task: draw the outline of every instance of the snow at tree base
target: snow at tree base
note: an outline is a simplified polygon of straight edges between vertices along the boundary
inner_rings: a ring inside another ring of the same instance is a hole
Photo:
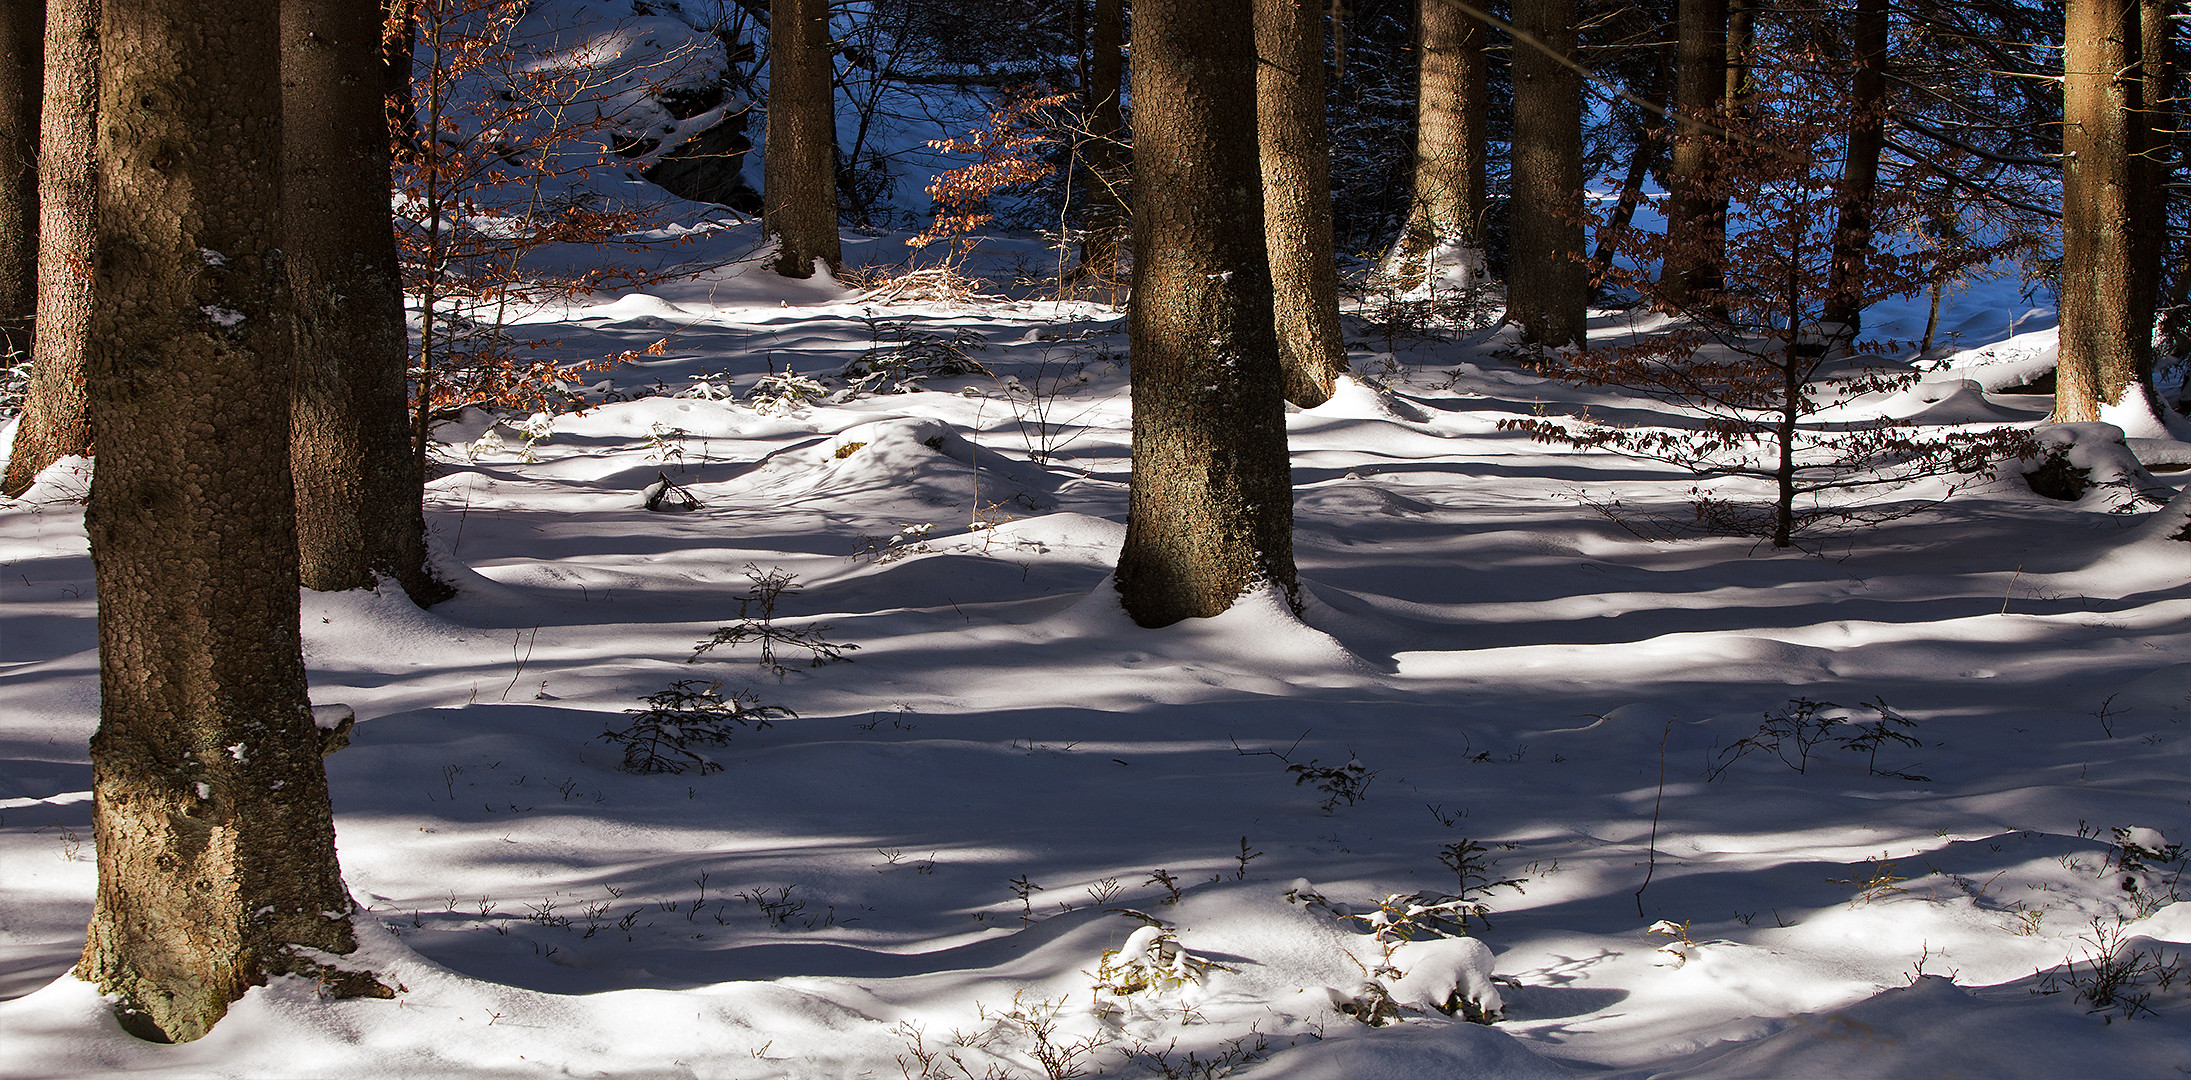
[[[2166,1075],[2191,1062],[2183,979],[2184,751],[2191,746],[2191,559],[2177,474],[2148,472],[2108,426],[2037,429],[2090,484],[2073,502],[2036,495],[2017,461],[1951,492],[1943,479],[1864,496],[1909,516],[1807,535],[1803,551],[1684,531],[1698,481],[1670,468],[1500,432],[1501,418],[1579,413],[1679,422],[1661,406],[1539,378],[1499,354],[1509,336],[1387,337],[1350,315],[1352,377],[1325,406],[1289,413],[1305,615],[1255,594],[1219,618],[1142,631],[1121,614],[1108,577],[1123,532],[1129,421],[1120,312],[1046,300],[879,307],[826,279],[791,283],[749,260],[695,279],[528,313],[517,331],[587,357],[668,344],[601,375],[585,412],[445,424],[427,505],[436,561],[460,595],[422,612],[394,589],[305,595],[303,625],[316,702],[355,710],[351,745],[328,759],[344,871],[362,909],[360,963],[403,986],[393,1001],[329,1001],[295,977],[251,991],[205,1040],[177,1047],[138,1042],[71,973],[94,891],[86,742],[97,720],[94,602],[80,504],[90,465],[66,460],[1,513],[0,1076],[855,1076],[1236,1075],[1244,1077]],[[1963,345],[1914,388],[1837,405],[1838,417],[1914,416],[1925,425],[2038,421],[2048,399],[2001,391],[2045,349],[2047,315],[1985,285],[1950,298]],[[622,744],[647,701],[684,682],[688,695],[682,772],[631,773]],[[836,372],[889,370],[948,343],[986,369],[852,391]],[[764,255],[750,224],[707,234],[717,253]],[[1594,336],[1655,320],[1600,311]],[[1885,334],[1923,310],[1874,310]],[[767,723],[709,723],[769,705]]]

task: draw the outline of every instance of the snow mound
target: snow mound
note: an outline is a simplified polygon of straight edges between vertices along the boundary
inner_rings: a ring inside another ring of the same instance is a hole
[[[2041,467],[2047,458],[2059,452],[2072,467],[2089,470],[2089,486],[2078,505],[2100,509],[2113,509],[2127,496],[2160,502],[2174,495],[2174,489],[2154,478],[2131,450],[2121,427],[2105,423],[2042,424],[2031,431],[2043,450],[2040,456],[2024,463],[2023,470],[2027,474]]]
[[[2018,420],[2022,417],[1987,400],[1981,383],[1973,379],[1952,377],[1927,380],[1910,386],[1890,396],[1876,406],[1879,415],[1929,424],[1961,424]]]
[[[1331,418],[1380,420],[1402,423],[1422,423],[1430,420],[1430,414],[1420,407],[1399,397],[1387,390],[1372,386],[1353,376],[1343,375],[1337,378],[1332,396],[1326,402],[1302,411],[1306,415]]]
[[[1388,992],[1397,1004],[1442,1012],[1455,1000],[1466,1003],[1483,1015],[1497,1017],[1505,1007],[1492,978],[1494,960],[1490,948],[1474,937],[1453,937],[1404,942],[1394,950],[1391,962],[1405,974],[1391,983]]]
[[[33,482],[16,500],[26,505],[41,506],[64,504],[81,504],[88,498],[94,469],[91,457],[69,456],[57,460],[38,473]]]
[[[1937,369],[1943,374],[1977,382],[1985,391],[1997,393],[2036,383],[2054,372],[2058,359],[2057,329],[2049,328],[2015,336],[1983,347],[1953,354],[1940,361]]]

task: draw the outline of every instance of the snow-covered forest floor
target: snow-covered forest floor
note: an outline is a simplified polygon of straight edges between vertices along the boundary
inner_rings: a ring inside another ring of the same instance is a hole
[[[1800,552],[1729,536],[1645,540],[1690,519],[1691,476],[1629,458],[1531,443],[1499,420],[1580,412],[1628,423],[1679,423],[1650,402],[1541,379],[1499,354],[1508,334],[1386,335],[1350,317],[1354,380],[1328,405],[1288,414],[1305,619],[1258,595],[1221,618],[1144,631],[1123,618],[1107,582],[1125,520],[1129,419],[1123,314],[1097,306],[995,299],[948,306],[859,304],[854,290],[741,267],[533,314],[515,329],[569,360],[667,346],[598,376],[630,399],[559,417],[530,447],[516,417],[447,426],[427,505],[436,558],[461,595],[423,612],[394,591],[305,595],[303,627],[316,700],[356,710],[354,744],[327,760],[346,880],[366,910],[364,960],[406,989],[393,1000],[328,1002],[294,978],[254,991],[203,1041],[173,1048],[134,1041],[71,975],[95,887],[86,742],[98,718],[93,588],[75,468],[0,511],[0,1076],[546,1076],[861,1077],[1107,1075],[1310,1077],[2174,1075],[2190,1065],[2191,907],[2172,903],[2191,825],[2191,562],[2170,474],[2146,474],[2089,429],[2076,452],[2105,484],[2073,504],[2034,495],[2014,466],[1899,519],[1810,536]],[[1980,392],[1990,373],[2045,360],[2051,315],[1978,285],[1950,300],[1963,351],[1918,389],[1843,409],[1946,423],[2036,422],[2048,398]],[[1402,946],[1395,996],[1503,998],[1495,1026],[1416,1008],[1375,1029],[1337,1010],[1384,958],[1361,915],[1392,893],[1481,898],[1495,984],[1479,984],[1467,949]],[[682,679],[796,712],[701,750],[720,770],[636,776],[602,734]],[[957,341],[987,372],[929,378],[924,391],[758,410],[745,398],[766,371],[828,376],[871,351]],[[1206,969],[1202,981],[1099,994],[1105,959],[1144,924],[1121,908],[1160,920]],[[740,620],[779,635],[772,672],[752,642],[696,648]],[[1922,306],[1874,313],[1872,330],[1915,338]],[[1772,722],[1786,737],[1727,765],[1724,750]],[[1873,504],[1940,499],[1938,481],[1871,494]],[[800,640],[845,646],[847,661],[810,667]],[[768,610],[749,599],[768,576],[787,584]],[[674,482],[661,512],[641,505],[658,478]]]

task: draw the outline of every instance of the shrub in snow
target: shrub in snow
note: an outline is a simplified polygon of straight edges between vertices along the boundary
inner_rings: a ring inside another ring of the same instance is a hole
[[[1375,1027],[1398,1019],[1407,1011],[1460,1015],[1481,1024],[1498,1019],[1504,1007],[1492,981],[1493,960],[1487,945],[1466,935],[1467,918],[1481,919],[1488,906],[1480,900],[1434,893],[1389,894],[1363,910],[1326,900],[1307,879],[1296,879],[1283,895],[1287,902],[1327,911],[1343,922],[1353,922],[1367,929],[1382,956],[1367,980],[1350,990],[1327,988],[1336,1009]],[[1511,879],[1491,885],[1521,885]]]
[[[1203,983],[1211,970],[1232,971],[1224,966],[1194,955],[1185,949],[1172,929],[1160,923],[1152,922],[1135,930],[1121,947],[1104,952],[1094,975],[1096,990],[1121,998],[1148,991],[1160,994]]]
[[[787,629],[774,623],[775,608],[782,596],[801,590],[795,575],[776,567],[762,572],[755,564],[747,564],[744,572],[754,585],[740,600],[740,620],[720,627],[709,638],[699,643],[690,662],[697,662],[700,657],[720,645],[737,645],[755,641],[761,648],[760,664],[780,676],[787,670],[776,659],[776,649],[788,647],[808,650],[811,666],[849,659],[844,653],[859,649],[857,644],[828,642],[823,636],[831,627],[824,625]]]
[[[823,400],[829,393],[828,388],[815,379],[797,373],[788,366],[782,373],[768,373],[758,379],[746,399],[749,406],[764,415],[792,413]]]
[[[680,773],[696,766],[702,774],[720,771],[723,767],[692,747],[727,744],[738,728],[767,729],[771,719],[795,717],[794,711],[781,706],[761,704],[750,689],[723,696],[720,681],[679,680],[662,691],[644,697],[648,708],[625,710],[633,719],[625,728],[605,730],[598,738],[623,748],[623,769],[639,774]]]

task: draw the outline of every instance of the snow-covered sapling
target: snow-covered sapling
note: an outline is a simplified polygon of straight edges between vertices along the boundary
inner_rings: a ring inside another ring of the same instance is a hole
[[[746,564],[745,574],[754,584],[740,600],[740,620],[717,628],[711,637],[699,643],[689,663],[718,646],[758,642],[761,649],[760,665],[780,676],[787,670],[775,658],[777,648],[792,647],[808,650],[811,666],[850,659],[844,654],[859,648],[856,644],[831,642],[822,637],[830,628],[827,624],[796,628],[781,627],[773,623],[776,607],[784,595],[803,589],[794,575],[778,567],[763,571],[754,564]]]
[[[787,707],[759,703],[751,689],[723,695],[720,681],[679,680],[663,690],[645,697],[647,708],[626,710],[633,719],[625,728],[606,730],[598,739],[623,747],[623,769],[640,774],[681,773],[696,766],[702,774],[720,771],[723,767],[691,747],[728,744],[736,728],[768,728],[772,719],[797,716]]]
[[[1145,991],[1160,993],[1175,991],[1185,986],[1202,984],[1210,971],[1233,971],[1228,967],[1194,955],[1181,944],[1174,929],[1160,923],[1147,923],[1135,930],[1119,948],[1103,952],[1094,976],[1096,991],[1123,998]]]
[[[830,393],[827,387],[813,378],[798,374],[787,365],[782,373],[771,372],[760,377],[747,395],[747,403],[755,412],[765,415],[792,413],[823,400]]]

